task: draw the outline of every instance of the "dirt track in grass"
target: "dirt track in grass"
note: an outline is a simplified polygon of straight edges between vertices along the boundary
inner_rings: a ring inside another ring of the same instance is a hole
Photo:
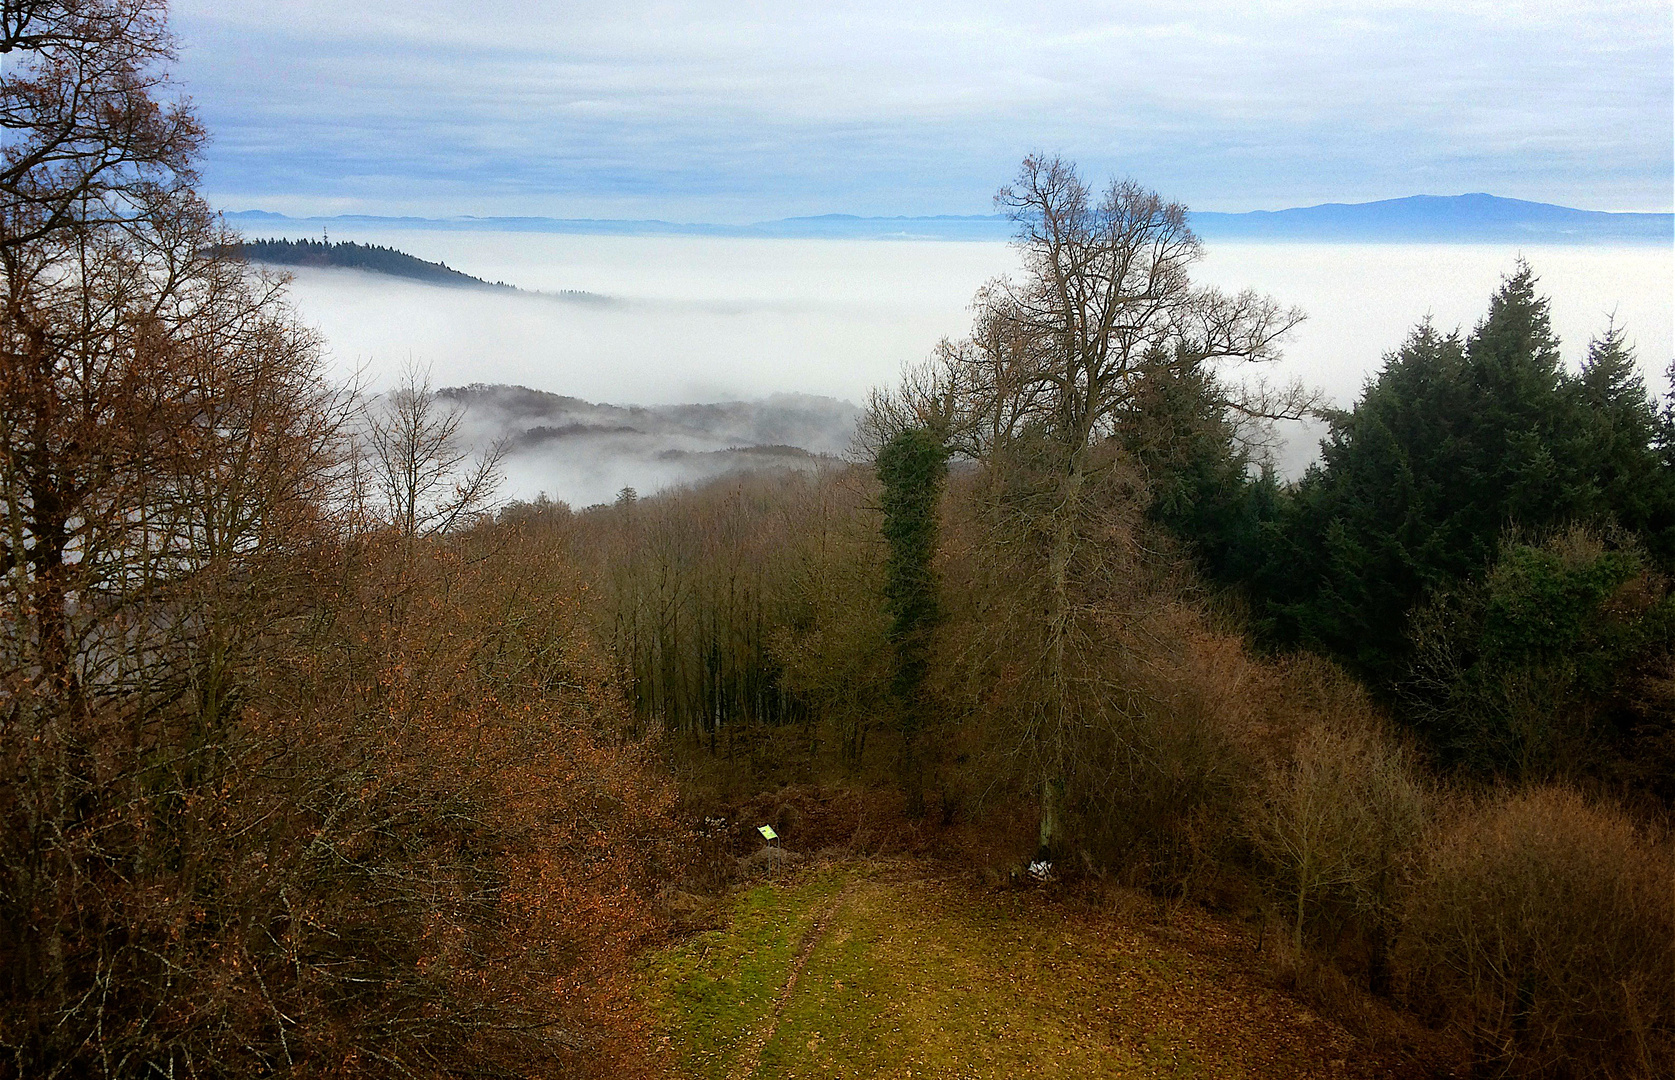
[[[648,958],[641,977],[669,1067],[702,1078],[882,1077],[1409,1078],[1450,1075],[1423,1040],[1361,1039],[1278,986],[1246,930],[1188,908],[1163,919],[1143,898],[982,888],[968,877],[905,861],[836,863],[779,876],[732,893],[714,913],[715,927]]]

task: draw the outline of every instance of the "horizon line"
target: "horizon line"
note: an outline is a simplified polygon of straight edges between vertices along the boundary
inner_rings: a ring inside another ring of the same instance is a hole
[[[219,211],[223,216],[245,218],[265,217],[298,221],[362,220],[428,222],[545,222],[590,224],[666,225],[683,228],[746,229],[793,223],[832,221],[875,222],[907,222],[930,221],[983,223],[1009,220],[1007,214],[935,213],[861,214],[842,211],[819,212],[737,223],[674,219],[659,217],[581,217],[550,214],[498,214],[462,213],[443,215],[375,213],[368,211],[296,214],[252,208]],[[1424,193],[1355,202],[1333,201],[1275,208],[1228,211],[1186,209],[1190,217],[1221,218],[1276,215],[1302,211],[1375,207],[1424,201],[1453,202],[1472,199],[1487,199],[1499,204],[1609,218],[1675,218],[1675,211],[1628,211],[1587,209],[1564,204],[1496,195],[1482,191],[1445,195]]]

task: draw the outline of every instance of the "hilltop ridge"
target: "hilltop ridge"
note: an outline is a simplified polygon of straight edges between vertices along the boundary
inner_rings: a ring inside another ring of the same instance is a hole
[[[298,267],[350,269],[392,276],[443,287],[506,292],[576,302],[607,303],[609,298],[593,293],[577,290],[529,291],[502,281],[490,281],[453,269],[444,263],[425,260],[391,247],[363,244],[351,241],[263,239],[246,241],[226,251],[253,263]]]
[[[503,282],[490,282],[454,269],[444,263],[427,261],[390,247],[346,241],[334,242],[309,239],[260,239],[243,241],[236,252],[248,261],[274,265],[360,269],[448,287],[516,291],[515,287]]]

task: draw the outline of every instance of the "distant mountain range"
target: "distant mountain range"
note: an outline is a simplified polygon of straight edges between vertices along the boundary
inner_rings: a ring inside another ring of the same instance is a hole
[[[1675,214],[1613,213],[1583,210],[1478,193],[1455,196],[1419,196],[1357,204],[1326,204],[1307,208],[1241,213],[1192,213],[1193,228],[1207,239],[1343,242],[1399,241],[1404,242],[1654,243],[1675,244]]]
[[[1193,212],[1190,217],[1194,229],[1207,240],[1290,242],[1388,243],[1675,244],[1675,215],[1664,213],[1614,213],[1583,210],[1478,193],[1454,196],[1419,196],[1357,204],[1333,203],[1310,207],[1241,213]],[[1002,215],[867,217],[839,214],[789,218],[746,225],[680,223],[657,220],[566,219],[535,217],[457,217],[444,219],[358,215],[300,218],[260,211],[226,213],[228,223],[240,229],[292,229],[299,226],[539,232],[593,235],[670,235],[810,239],[911,239],[993,241],[1011,238],[1012,224]]]

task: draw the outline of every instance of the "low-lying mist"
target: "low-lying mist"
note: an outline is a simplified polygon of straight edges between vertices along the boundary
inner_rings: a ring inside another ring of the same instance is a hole
[[[1011,253],[1005,245],[830,241],[777,241],[414,233],[378,236],[375,240],[482,277],[548,293],[579,289],[601,300],[446,290],[345,270],[300,269],[291,289],[300,312],[324,331],[342,371],[364,368],[373,388],[386,387],[410,356],[431,366],[437,384],[510,383],[601,402],[651,404],[753,399],[776,393],[806,393],[860,401],[870,386],[893,379],[903,363],[924,358],[940,336],[964,332],[971,295],[981,282],[1009,268]]]
[[[514,384],[594,402],[643,406],[709,402],[761,402],[777,394],[807,394],[859,405],[870,387],[895,380],[903,364],[924,360],[938,339],[967,331],[971,296],[986,280],[1014,269],[1014,249],[997,243],[729,239],[343,229],[332,238],[384,244],[492,281],[503,280],[531,292],[582,291],[596,299],[443,289],[348,270],[300,269],[290,291],[302,318],[322,330],[343,379],[358,373],[369,390],[386,389],[409,361],[431,368],[433,385]],[[1527,247],[1507,245],[1217,244],[1209,246],[1197,278],[1226,289],[1255,288],[1303,308],[1310,316],[1286,345],[1284,359],[1259,373],[1272,381],[1303,380],[1345,406],[1416,323],[1428,317],[1444,330],[1475,323],[1499,281],[1523,256],[1538,271],[1568,363],[1578,363],[1589,341],[1614,317],[1634,345],[1649,384],[1661,392],[1675,324],[1675,253],[1656,247]],[[647,492],[712,472],[664,452],[715,453],[728,450],[713,439],[694,444],[594,433],[557,439],[513,456],[507,492],[529,498],[541,491],[576,503],[600,501],[626,485]],[[1283,474],[1297,474],[1316,454],[1317,427],[1294,425],[1273,452]],[[786,443],[818,454],[843,448],[788,439]]]
[[[781,393],[755,402],[619,407],[512,386],[478,384],[444,389],[439,396],[451,407],[463,409],[460,435],[479,449],[498,443],[504,448],[505,495],[528,500],[543,494],[580,506],[609,501],[627,487],[645,493],[741,471],[810,470],[846,452],[860,411],[853,404],[829,398]]]

